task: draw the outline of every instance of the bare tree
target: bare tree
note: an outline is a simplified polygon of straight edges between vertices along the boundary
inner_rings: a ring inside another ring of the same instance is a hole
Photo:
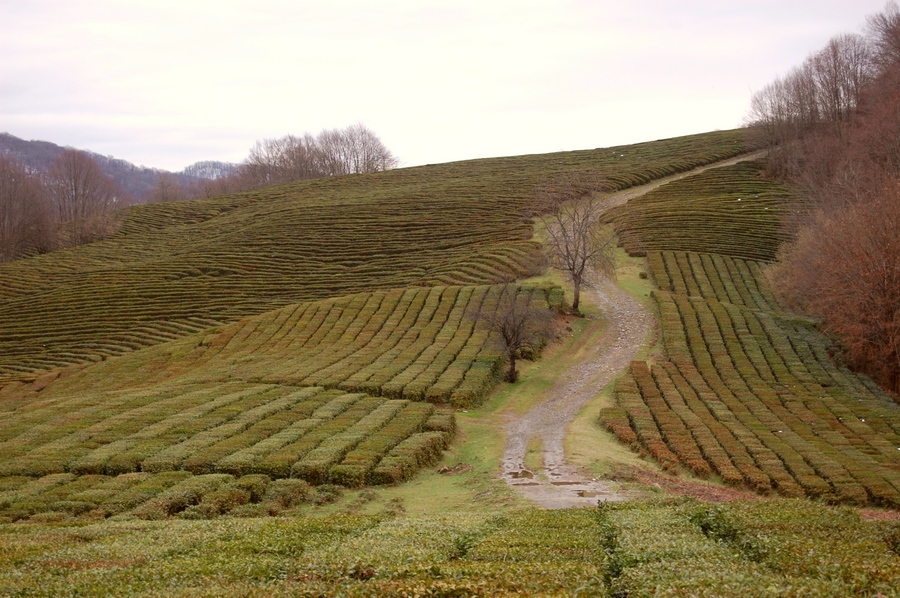
[[[859,104],[864,89],[872,80],[875,73],[872,46],[869,40],[860,35],[848,34],[835,37],[821,50],[809,56],[802,65],[753,94],[747,122],[753,126],[759,142],[770,150],[770,169],[779,174],[789,173],[798,160],[802,160],[794,144],[797,140],[824,129],[840,134],[850,120]]]
[[[375,134],[361,123],[357,123],[344,130],[346,151],[347,169],[349,173],[369,173],[378,172],[395,168],[400,161],[389,151]]]
[[[821,120],[817,98],[815,78],[811,65],[808,61],[801,67],[793,69],[787,76],[777,79],[752,96],[750,113],[747,120],[762,137],[761,142],[770,149],[778,148],[799,137]]]
[[[310,179],[325,176],[321,163],[320,150],[315,139],[309,133],[301,137],[289,135],[280,138],[258,141],[241,167],[241,174],[253,188],[256,188],[293,181]]]
[[[164,202],[181,200],[187,198],[187,193],[175,175],[167,172],[159,172],[156,184],[151,191],[150,198],[150,202]]]
[[[807,59],[808,68],[816,84],[816,100],[819,105],[819,113],[824,121],[833,123],[844,122],[849,120],[858,104],[863,87],[871,80],[873,72],[872,59],[869,43],[863,36],[855,34],[844,34],[831,39],[824,49]]]
[[[572,308],[575,313],[579,312],[581,288],[589,284],[588,278],[593,270],[612,276],[615,270],[615,231],[612,225],[601,222],[601,216],[609,207],[608,203],[597,194],[604,189],[604,184],[593,175],[573,174],[541,186],[538,190],[535,215],[543,225],[547,238],[545,246],[549,265],[565,273],[574,286]]]
[[[883,12],[871,16],[867,19],[868,33],[874,47],[874,57],[877,63],[883,66],[889,66],[900,63],[900,10],[893,0],[888,2]]]
[[[324,130],[319,133],[316,138],[317,146],[320,152],[321,162],[321,166],[325,176],[336,176],[348,174],[350,173],[348,166],[347,146],[344,133],[338,129]]]
[[[399,161],[384,145],[375,134],[360,122],[345,129],[324,130],[314,137],[308,133],[301,136],[288,135],[280,138],[258,141],[234,178],[239,179],[238,186],[248,189],[301,180],[358,173],[371,173],[395,168]]]
[[[542,309],[531,304],[531,293],[513,284],[501,285],[495,309],[486,309],[472,315],[490,330],[491,337],[504,356],[508,369],[505,377],[506,381],[513,383],[518,380],[517,359],[523,356],[536,354],[546,337],[548,327],[553,315],[549,309]]]
[[[48,251],[54,246],[54,234],[52,216],[42,190],[39,178],[28,171],[26,167],[6,156],[0,155],[0,262],[14,259],[29,251]]]
[[[110,224],[109,216],[111,211],[125,203],[120,192],[114,182],[102,173],[97,162],[86,153],[70,149],[62,153],[49,167],[46,179],[46,192],[58,220],[69,232],[67,245],[75,245],[95,240],[105,234]]]

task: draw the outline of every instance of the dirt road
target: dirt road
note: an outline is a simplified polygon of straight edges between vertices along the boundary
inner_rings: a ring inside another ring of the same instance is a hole
[[[501,475],[506,482],[531,500],[547,508],[566,508],[596,505],[598,500],[620,501],[630,498],[629,494],[619,491],[609,481],[587,478],[574,466],[566,462],[563,444],[566,428],[586,403],[628,366],[648,339],[654,319],[637,300],[610,281],[594,279],[593,287],[584,290],[588,300],[599,308],[608,322],[607,331],[583,360],[571,369],[561,373],[543,401],[506,427],[507,440],[502,463]],[[703,171],[761,157],[759,152],[702,167],[620,192],[610,198],[611,205],[619,205],[668,183]],[[543,447],[544,472],[532,472],[526,469],[525,459],[529,438],[539,438]]]

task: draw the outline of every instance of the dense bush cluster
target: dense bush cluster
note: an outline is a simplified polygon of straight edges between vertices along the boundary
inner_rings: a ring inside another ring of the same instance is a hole
[[[760,501],[712,506],[688,501],[649,501],[563,511],[529,509],[499,514],[479,512],[421,516],[338,514],[270,519],[219,517],[214,521],[196,521],[223,511],[244,515],[268,511],[283,512],[299,504],[335,500],[334,488],[312,489],[300,480],[269,481],[259,477],[232,479],[204,476],[171,482],[132,512],[151,520],[137,522],[131,514],[105,524],[67,528],[21,524],[0,526],[6,543],[0,558],[0,586],[10,593],[46,596],[73,594],[138,596],[161,591],[174,595],[331,596],[489,595],[708,596],[891,596],[900,573],[900,559],[891,546],[897,530],[889,521],[863,521],[856,511],[794,500]],[[99,494],[86,489],[81,497],[96,500]]]
[[[870,16],[865,34],[841,34],[788,75],[754,94],[751,121],[769,149],[768,170],[788,183],[797,195],[789,222],[796,237],[780,251],[779,264],[770,274],[776,287],[793,307],[820,316],[827,331],[840,339],[849,364],[871,376],[896,396],[900,387],[900,269],[890,266],[900,263],[900,153],[897,142],[900,131],[900,7],[890,1],[883,12]]]

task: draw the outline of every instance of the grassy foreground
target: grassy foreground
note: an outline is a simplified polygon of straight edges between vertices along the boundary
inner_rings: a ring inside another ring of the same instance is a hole
[[[29,596],[497,596],[510,595],[679,596],[897,596],[900,573],[900,527],[896,523],[863,520],[853,509],[825,507],[804,501],[784,500],[709,506],[686,500],[643,502],[566,511],[522,509],[501,512],[479,511],[410,516],[387,511],[371,514],[337,512],[323,516],[209,521],[113,522],[73,527],[10,525],[0,527],[0,594]]]

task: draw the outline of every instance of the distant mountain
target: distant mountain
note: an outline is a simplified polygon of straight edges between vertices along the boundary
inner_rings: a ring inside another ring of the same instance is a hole
[[[172,175],[182,184],[189,184],[199,179],[216,179],[229,173],[238,165],[230,163],[211,161],[200,161],[179,172],[172,172],[160,169],[138,166],[130,162],[109,156],[105,156],[82,149],[98,162],[102,171],[119,185],[128,196],[138,201],[146,200],[162,174]],[[79,149],[60,146],[50,142],[35,140],[24,140],[7,133],[0,133],[0,154],[11,155],[34,171],[45,171],[53,160],[67,149]]]

